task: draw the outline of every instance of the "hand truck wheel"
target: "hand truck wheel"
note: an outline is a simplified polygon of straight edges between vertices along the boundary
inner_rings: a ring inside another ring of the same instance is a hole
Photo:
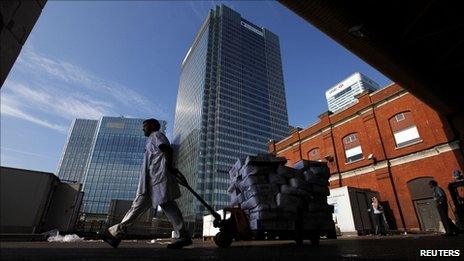
[[[214,236],[214,241],[217,246],[223,248],[227,248],[231,246],[233,239],[232,235],[229,234],[223,231],[219,232]]]

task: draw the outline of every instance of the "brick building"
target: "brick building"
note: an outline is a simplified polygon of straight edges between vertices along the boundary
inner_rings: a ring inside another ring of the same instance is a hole
[[[277,142],[271,140],[269,144],[270,152],[286,157],[290,166],[300,159],[319,160],[327,161],[332,175],[330,181],[331,187],[348,186],[371,189],[379,192],[382,201],[391,214],[390,222],[400,230],[438,230],[439,220],[427,181],[433,178],[445,189],[452,178],[452,172],[456,169],[464,169],[463,149],[447,121],[431,108],[416,98],[397,84],[392,84],[373,93],[363,93],[358,96],[358,103],[335,114],[328,112],[319,116],[320,121],[304,129],[295,129],[291,136]]]

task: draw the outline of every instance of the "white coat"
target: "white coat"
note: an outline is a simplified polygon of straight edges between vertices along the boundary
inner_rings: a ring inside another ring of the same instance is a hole
[[[162,204],[176,199],[181,196],[178,184],[173,174],[169,173],[167,166],[166,159],[159,148],[161,144],[171,145],[170,144],[167,138],[163,133],[157,131],[150,134],[146,142],[146,146],[144,156],[143,165],[138,184],[137,195],[150,195],[153,206]]]

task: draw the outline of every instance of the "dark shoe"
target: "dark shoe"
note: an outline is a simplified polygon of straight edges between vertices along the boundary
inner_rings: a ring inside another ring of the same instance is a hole
[[[106,234],[105,232],[102,237],[103,241],[104,241],[114,248],[117,248],[121,241],[121,239],[117,238],[112,235],[107,231],[106,230]]]
[[[180,249],[186,246],[188,246],[192,244],[192,240],[189,238],[187,239],[178,239],[174,241],[174,242],[167,245],[167,248],[170,249]]]

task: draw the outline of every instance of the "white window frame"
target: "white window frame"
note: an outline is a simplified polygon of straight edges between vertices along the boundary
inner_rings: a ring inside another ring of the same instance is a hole
[[[351,134],[347,136],[343,139],[345,144],[348,144],[353,142],[357,140],[357,135],[353,133],[354,134]]]
[[[408,146],[422,141],[421,137],[416,125],[411,125],[411,126],[395,132],[393,134],[395,142],[397,148],[400,148]],[[406,138],[402,137],[406,135]],[[398,139],[400,139],[400,142],[398,142]]]
[[[311,150],[310,151],[310,155],[313,156],[317,154],[315,153],[319,151],[319,148],[315,148]]]
[[[398,122],[402,121],[406,118],[405,117],[404,113],[400,113],[396,115],[395,116],[395,120]],[[400,119],[397,117],[399,116],[401,115],[402,118]]]
[[[345,163],[350,163],[358,161],[363,159],[364,158],[363,156],[361,144],[357,146],[349,149],[345,149],[345,156],[346,158]]]

